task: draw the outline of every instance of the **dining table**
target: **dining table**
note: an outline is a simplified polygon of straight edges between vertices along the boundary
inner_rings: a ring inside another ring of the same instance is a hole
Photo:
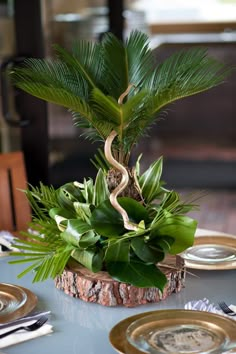
[[[206,298],[211,302],[216,304],[222,300],[229,304],[236,304],[236,269],[207,270],[203,269],[187,269],[186,275],[185,286],[180,292],[169,295],[166,299],[156,303],[151,303],[130,308],[122,306],[107,307],[99,304],[85,302],[81,300],[70,296],[55,287],[53,279],[33,283],[33,271],[18,279],[18,274],[27,266],[22,264],[9,264],[11,256],[0,257],[0,283],[14,284],[28,289],[36,295],[38,299],[36,306],[36,310],[43,311],[51,311],[49,322],[53,327],[53,332],[49,334],[18,344],[0,349],[0,353],[9,354],[48,354],[52,353],[61,354],[113,354],[117,353],[117,349],[112,346],[109,337],[112,328],[118,323],[124,319],[137,314],[158,310],[175,309],[184,309],[185,304],[191,301]]]

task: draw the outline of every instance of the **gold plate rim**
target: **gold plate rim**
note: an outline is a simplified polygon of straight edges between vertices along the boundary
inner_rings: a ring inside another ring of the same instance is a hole
[[[26,294],[26,301],[18,308],[12,312],[4,315],[0,316],[0,324],[2,324],[15,320],[24,316],[31,312],[35,307],[38,301],[37,297],[33,292],[28,289],[24,287],[13,284],[7,283],[0,283],[0,292],[3,287],[5,292],[7,287],[8,289],[9,287],[9,294],[11,294],[10,292],[12,288]]]
[[[230,248],[236,252],[236,237],[234,236],[212,235],[203,235],[195,237],[194,245],[190,248],[194,248],[194,246],[205,245],[214,245],[218,246],[222,245]],[[180,255],[181,258],[184,259],[186,269],[187,268],[203,270],[225,270],[236,269],[236,260],[228,261],[230,260],[214,263],[209,263],[205,262],[197,261],[196,260],[192,261],[189,259],[185,259],[184,255],[187,250],[181,254]]]
[[[200,319],[204,323],[210,323],[224,330],[224,327],[226,327],[225,333],[226,331],[231,342],[232,341],[236,341],[236,321],[225,316],[209,312],[192,310],[178,309],[168,309],[164,310],[158,310],[146,312],[134,315],[124,319],[117,323],[111,330],[109,334],[109,339],[112,346],[118,353],[122,354],[126,354],[126,349],[128,342],[126,338],[126,331],[129,325],[135,321],[147,316],[154,315],[167,316],[171,321],[171,318],[181,317],[180,315],[189,317],[192,324],[194,319],[199,322]],[[129,354],[143,354],[143,352],[133,347],[129,346]]]

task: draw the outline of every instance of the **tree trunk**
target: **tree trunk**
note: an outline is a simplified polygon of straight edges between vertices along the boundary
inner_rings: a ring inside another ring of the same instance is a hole
[[[108,273],[102,271],[97,273],[93,273],[87,269],[75,262],[71,262],[61,275],[55,278],[55,284],[58,289],[62,290],[69,295],[87,302],[94,302],[106,306],[113,306],[122,305],[128,307],[134,307],[143,304],[158,302],[165,299],[174,292],[179,292],[184,287],[186,270],[185,272],[184,264],[181,258],[177,256],[178,257],[167,257],[160,267],[165,274],[168,280],[163,292],[163,293],[157,288],[139,288],[129,284],[116,281],[110,277]]]

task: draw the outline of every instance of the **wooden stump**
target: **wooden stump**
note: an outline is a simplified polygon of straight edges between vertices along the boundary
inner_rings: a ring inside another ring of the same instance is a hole
[[[169,257],[161,264],[160,268],[165,274],[168,280],[163,292],[163,293],[157,288],[139,288],[129,284],[116,281],[110,277],[108,273],[103,271],[97,273],[93,273],[87,269],[75,262],[71,262],[61,275],[55,278],[55,284],[58,289],[62,290],[69,295],[87,302],[94,302],[106,306],[113,306],[122,305],[128,307],[133,307],[144,304],[158,302],[165,299],[174,292],[179,292],[184,287],[186,270],[185,272],[184,264],[181,258],[177,256],[178,257]]]

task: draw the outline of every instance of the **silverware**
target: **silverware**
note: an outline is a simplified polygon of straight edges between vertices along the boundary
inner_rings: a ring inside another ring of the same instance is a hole
[[[44,325],[47,321],[49,319],[45,316],[42,316],[42,317],[32,324],[27,326],[21,326],[13,329],[0,335],[0,339],[5,337],[17,331],[22,330],[30,331],[34,331],[38,329]]]
[[[236,316],[236,312],[235,312],[232,310],[230,308],[225,302],[219,302],[219,306],[224,313],[230,316]]]
[[[35,311],[23,317],[21,317],[17,319],[6,323],[0,324],[0,330],[11,327],[17,325],[22,324],[26,322],[28,322],[32,320],[36,320],[45,315],[50,315],[51,311]]]

